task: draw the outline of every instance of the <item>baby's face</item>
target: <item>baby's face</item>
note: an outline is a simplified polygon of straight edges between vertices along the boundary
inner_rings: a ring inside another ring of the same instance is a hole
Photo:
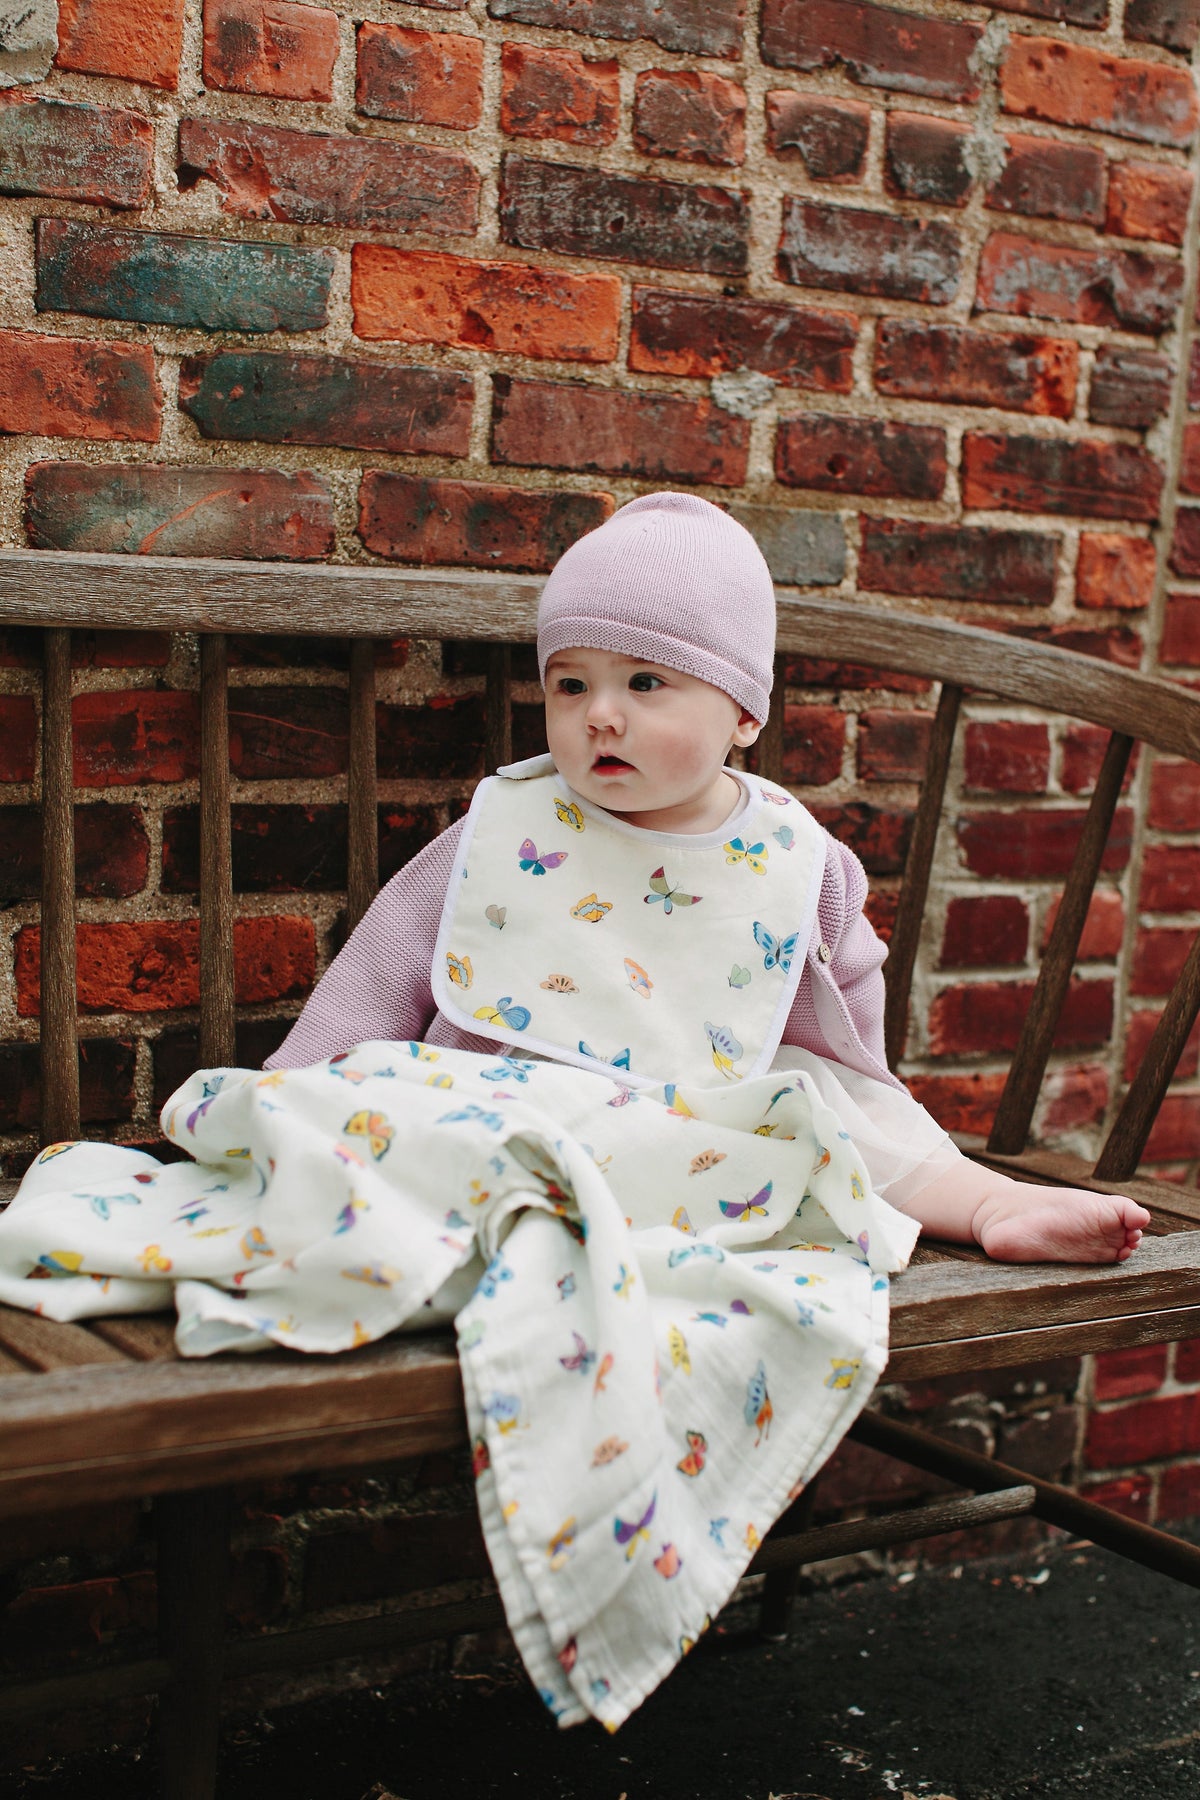
[[[578,794],[631,823],[662,831],[701,832],[718,828],[730,814],[737,797],[734,783],[721,769],[731,745],[754,743],[760,728],[728,695],[707,683],[670,668],[597,649],[568,649],[553,654],[546,669],[546,716],[548,744],[559,772]]]

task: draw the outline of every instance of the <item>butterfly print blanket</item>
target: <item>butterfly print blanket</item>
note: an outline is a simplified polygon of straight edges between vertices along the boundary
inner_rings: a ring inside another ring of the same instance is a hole
[[[177,1306],[177,1345],[184,1356],[274,1343],[313,1353],[337,1352],[454,1314],[483,1530],[514,1638],[544,1703],[564,1726],[593,1715],[615,1729],[683,1656],[723,1606],[771,1523],[833,1449],[867,1398],[886,1360],[887,1276],[906,1262],[917,1227],[874,1194],[856,1147],[801,1066],[732,1084],[630,1088],[617,1071],[379,1041],[306,1069],[201,1071],[163,1109],[163,1131],[191,1160],[162,1164],[143,1152],[84,1142],[45,1150],[0,1221],[0,1298],[58,1319]]]

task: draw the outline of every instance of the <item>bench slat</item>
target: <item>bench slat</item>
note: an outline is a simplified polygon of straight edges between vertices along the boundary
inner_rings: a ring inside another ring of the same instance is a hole
[[[234,997],[232,868],[228,712],[227,643],[222,633],[201,636],[200,731],[200,1050],[202,1067],[232,1066],[236,1062]]]
[[[909,998],[962,697],[961,687],[946,683],[942,688],[932,730],[929,751],[905,867],[898,912],[884,969],[886,982],[884,1030],[888,1066],[894,1069],[902,1056],[907,1037]]]
[[[1007,1367],[1019,1367],[1049,1360],[1175,1341],[1200,1335],[1200,1304],[1115,1316],[1109,1318],[987,1334],[972,1338],[967,1345],[954,1335],[909,1346],[893,1346],[883,1380],[908,1380]]]
[[[1200,936],[1198,932],[1165,1007],[1094,1170],[1102,1178],[1119,1183],[1137,1167],[1159,1109],[1200,1008]]]
[[[77,1324],[51,1321],[34,1314],[5,1307],[0,1309],[0,1348],[8,1352],[23,1369],[44,1372],[102,1364],[123,1364],[126,1360],[119,1350],[97,1337],[88,1329]]]
[[[70,633],[60,628],[44,632],[41,741],[42,777],[41,1033],[42,1049],[42,1142],[51,1143],[79,1136],[80,1125],[79,1062],[77,1049],[73,752],[71,704]]]
[[[347,851],[347,927],[351,932],[367,911],[378,889],[378,842],[375,644],[370,639],[356,638],[350,649]]]
[[[134,1361],[153,1361],[175,1357],[175,1321],[173,1316],[151,1315],[147,1316],[120,1316],[96,1319],[90,1323],[90,1331]]]

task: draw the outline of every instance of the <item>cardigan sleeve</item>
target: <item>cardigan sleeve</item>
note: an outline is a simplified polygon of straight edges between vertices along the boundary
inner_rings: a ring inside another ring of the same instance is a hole
[[[830,948],[829,973],[844,998],[860,1042],[878,1064],[886,1066],[883,1032],[884,986],[881,970],[888,951],[862,911],[869,888],[861,863],[847,847],[830,837],[817,914],[819,941]],[[832,1054],[817,1014],[811,971],[807,959],[781,1042],[828,1056]]]
[[[436,1012],[430,981],[438,929],[462,828],[461,819],[429,844],[385,885],[339,954],[321,978],[284,1043],[264,1063],[267,1068],[305,1067],[372,1039],[399,1041],[423,1038]]]

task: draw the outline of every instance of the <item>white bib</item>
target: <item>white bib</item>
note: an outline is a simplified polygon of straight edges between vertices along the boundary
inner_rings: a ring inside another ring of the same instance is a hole
[[[696,835],[656,833],[627,824],[575,795],[545,755],[506,768],[479,785],[467,817],[442,917],[432,975],[432,992],[442,1014],[459,1028],[584,1068],[609,1063],[633,1086],[670,1082],[734,1082],[766,1071],[779,1044],[803,968],[824,869],[824,833],[806,809],[783,789],[749,775],[735,777],[749,792],[749,804],[718,832]]]

